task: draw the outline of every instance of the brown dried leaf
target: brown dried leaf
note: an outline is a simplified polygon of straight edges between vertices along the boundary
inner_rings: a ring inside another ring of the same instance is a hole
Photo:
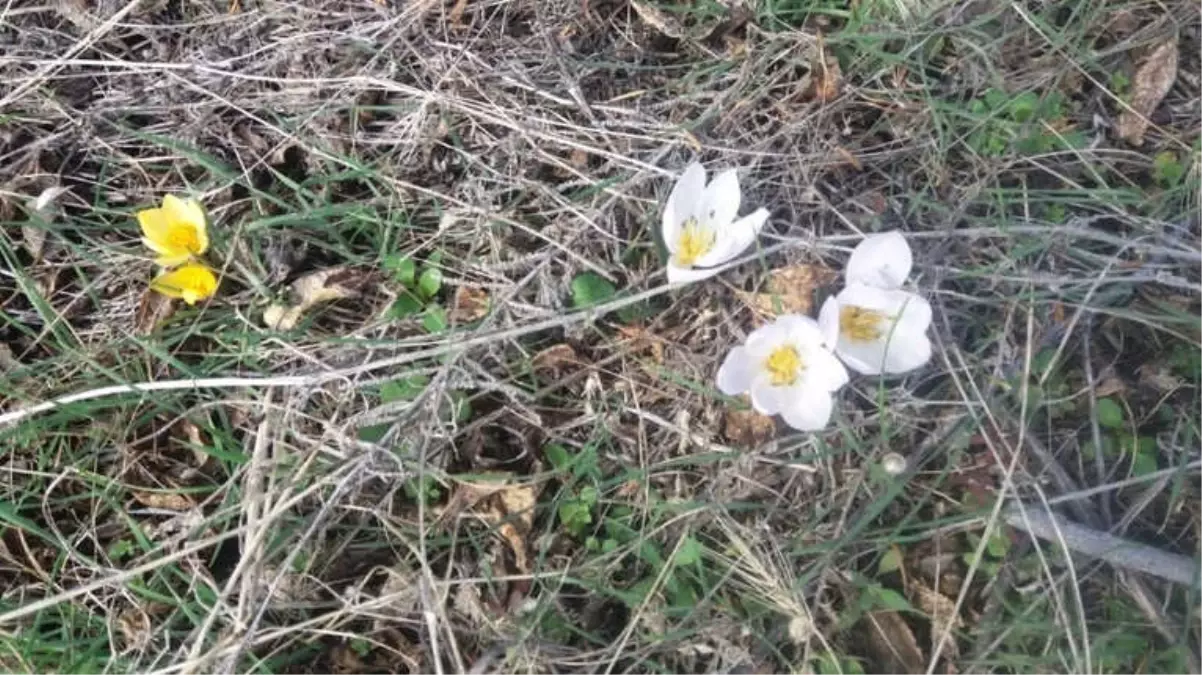
[[[67,188],[55,186],[44,190],[35,198],[30,201],[28,206],[31,224],[21,226],[23,245],[35,263],[40,262],[44,250],[47,233],[46,227],[58,217],[60,211],[57,201],[60,196],[67,192]]]
[[[46,239],[46,230],[42,228],[26,225],[22,225],[21,229],[23,244],[24,247],[30,255],[35,264],[41,261]]]
[[[869,650],[884,672],[909,673],[922,673],[926,671],[926,662],[915,637],[909,626],[897,611],[877,611],[867,615],[861,622],[867,624],[865,633]]]
[[[144,649],[149,643],[152,633],[152,626],[150,618],[147,613],[138,607],[129,607],[119,613],[116,618],[117,628],[122,637],[126,649],[135,650]]]
[[[727,442],[736,447],[752,448],[761,445],[774,437],[776,430],[776,424],[773,418],[760,414],[753,410],[732,410],[727,411],[724,416],[723,435]]]
[[[264,311],[263,320],[267,327],[277,330],[289,330],[295,327],[304,313],[316,305],[337,300],[358,297],[367,278],[366,274],[360,270],[343,267],[335,267],[310,273],[294,281],[290,289],[294,303],[290,306],[273,304]]]
[[[1135,71],[1133,79],[1133,86],[1129,107],[1125,107],[1120,114],[1117,125],[1117,135],[1136,147],[1142,145],[1144,135],[1149,124],[1149,117],[1168,93],[1177,77],[1178,67],[1178,49],[1176,35],[1151,51]]]
[[[456,288],[448,318],[457,323],[464,323],[474,321],[484,317],[489,312],[490,297],[488,292],[483,289],[460,286]]]
[[[688,31],[674,18],[652,5],[636,0],[630,0],[630,5],[644,22],[669,38],[680,39],[685,37]]]
[[[963,622],[957,611],[955,601],[937,591],[915,577],[910,584],[911,601],[930,618],[931,624],[932,649],[947,631],[962,628]],[[946,658],[955,658],[959,656],[958,645],[953,635],[945,641],[942,652]]]
[[[566,367],[580,365],[580,360],[574,349],[568,343],[560,343],[547,348],[539,352],[532,357],[532,365],[535,371],[551,371],[558,372]]]
[[[820,35],[817,50],[817,54],[812,64],[812,90],[813,98],[821,103],[827,103],[837,98],[841,90],[842,82],[842,74],[838,59],[827,51]]]
[[[1098,397],[1104,397],[1125,392],[1127,388],[1123,380],[1117,377],[1107,377],[1097,384],[1095,394]]]
[[[780,313],[798,313],[808,315],[813,308],[813,293],[816,288],[832,281],[838,276],[836,272],[823,266],[805,264],[772,270],[769,274],[764,293],[738,293],[744,302],[755,311],[765,317],[773,317],[777,315],[777,302],[779,301]]]
[[[617,329],[626,341],[631,352],[635,353],[646,350],[650,350],[653,360],[661,366],[664,362],[664,342],[662,338],[643,327],[637,326],[618,326]]]
[[[459,482],[454,500],[464,504],[470,504],[473,511],[486,522],[497,527],[500,534],[514,554],[515,566],[520,573],[530,573],[530,568],[526,539],[532,528],[534,509],[539,491],[538,486],[528,483],[479,483]]]
[[[151,508],[182,512],[191,510],[196,507],[196,503],[189,496],[177,493],[133,490],[132,495],[136,501],[145,506]]]
[[[135,310],[134,323],[134,330],[137,335],[147,335],[151,334],[176,311],[178,305],[175,300],[148,288],[143,293]]]
[[[341,299],[357,297],[360,292],[358,286],[362,283],[364,275],[361,271],[343,267],[335,267],[310,273],[294,281],[291,288],[296,304],[307,309],[316,304]]]
[[[463,18],[467,5],[467,0],[456,0],[448,14],[448,20],[452,28],[456,30],[461,30],[467,27],[463,22]]]
[[[296,327],[303,313],[303,308],[299,306],[289,307],[277,303],[269,306],[263,311],[263,321],[265,326],[273,330],[286,331],[291,330]]]

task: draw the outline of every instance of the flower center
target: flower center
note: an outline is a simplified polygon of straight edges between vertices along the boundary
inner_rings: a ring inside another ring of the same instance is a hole
[[[184,250],[193,253],[198,253],[200,249],[200,243],[195,228],[184,226],[178,226],[170,229],[167,234],[166,239],[166,244],[172,248]]]
[[[716,235],[712,230],[702,227],[695,218],[690,218],[684,224],[678,242],[676,256],[677,263],[682,267],[692,267],[698,259],[712,250],[716,241]]]
[[[883,313],[855,306],[845,306],[840,309],[840,318],[839,322],[841,334],[851,341],[860,342],[873,342],[879,340],[887,330],[889,317]]]
[[[772,351],[764,362],[764,368],[769,373],[772,386],[788,386],[794,384],[799,378],[805,367],[796,348],[790,345],[786,345],[777,348]]]

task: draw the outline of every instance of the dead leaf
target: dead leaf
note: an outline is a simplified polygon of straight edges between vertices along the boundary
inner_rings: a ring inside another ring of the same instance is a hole
[[[1120,114],[1117,125],[1117,133],[1120,138],[1135,146],[1143,145],[1143,138],[1149,124],[1149,117],[1168,93],[1177,77],[1178,67],[1178,49],[1176,35],[1158,46],[1149,53],[1134,73],[1129,107],[1125,107]]]
[[[292,305],[273,304],[264,311],[263,319],[266,326],[275,330],[289,330],[295,327],[304,313],[316,305],[337,300],[358,297],[368,275],[360,270],[343,267],[335,267],[310,273],[294,281],[291,287]]]
[[[685,37],[686,31],[680,23],[656,7],[637,0],[630,0],[630,5],[644,22],[669,38],[679,39]]]
[[[210,454],[204,451],[207,444],[204,439],[200,428],[195,424],[185,419],[180,421],[177,427],[177,431],[182,431],[191,451],[193,459],[197,467],[202,467],[209,462],[212,458]]]
[[[575,167],[579,169],[587,168],[588,164],[589,156],[587,152],[581,149],[573,149],[569,156],[569,162]]]
[[[44,190],[28,204],[31,224],[21,226],[23,245],[35,263],[40,262],[45,246],[48,225],[58,217],[60,210],[56,200],[69,189],[58,186],[54,186]]]
[[[462,20],[467,6],[467,0],[456,0],[448,14],[448,20],[452,28],[456,30],[462,30],[466,27]]]
[[[911,601],[929,617],[931,624],[932,650],[946,632],[962,627],[963,622],[957,611],[955,601],[930,587],[917,578],[912,578],[909,586]],[[954,635],[950,635],[943,646],[942,653],[947,658],[955,658],[959,656],[958,646]]]
[[[464,323],[473,321],[483,318],[489,312],[490,298],[489,293],[483,289],[464,286],[458,286],[455,291],[451,308],[449,312],[449,318],[456,323]]]
[[[7,343],[0,343],[0,370],[16,369],[20,364],[13,354],[11,349]]]
[[[276,303],[267,307],[263,313],[263,321],[265,326],[273,330],[288,331],[296,327],[303,313],[303,308],[297,306],[289,307]]]
[[[514,555],[514,563],[519,573],[530,573],[530,567],[526,538],[531,532],[535,506],[539,490],[537,485],[530,483],[494,482],[458,482],[453,500],[459,504],[467,506],[479,517],[491,526],[496,526],[501,537],[508,545]]]
[[[535,354],[532,358],[532,366],[535,371],[550,371],[558,373],[570,366],[578,366],[582,363],[572,346],[566,343],[560,343],[547,348]]]
[[[41,261],[43,251],[46,239],[46,230],[42,228],[26,225],[22,225],[21,230],[24,247],[30,255],[35,264]]]
[[[1117,377],[1107,377],[1097,384],[1095,392],[1095,396],[1100,397],[1105,397],[1125,392],[1127,387],[1123,380]]]
[[[656,364],[660,365],[664,364],[664,342],[660,337],[640,326],[627,326],[623,325],[616,327],[618,331],[628,343],[627,345],[631,352],[635,353],[649,349]]]
[[[307,308],[319,303],[359,296],[359,289],[354,286],[363,276],[359,271],[342,267],[336,267],[309,273],[293,282],[292,291],[296,304]]]
[[[883,672],[908,673],[922,673],[926,671],[926,663],[913,632],[898,612],[892,611],[878,611],[867,614],[861,623],[867,624],[865,634],[867,641],[866,645]]]
[[[1139,385],[1154,389],[1162,393],[1174,392],[1184,386],[1184,381],[1173,373],[1170,368],[1149,364],[1139,367]]]
[[[821,36],[819,36],[815,59],[813,59],[811,70],[812,74],[812,97],[820,103],[827,103],[837,98],[841,90],[842,82],[842,74],[838,59],[827,51]]]
[[[119,613],[116,618],[117,628],[123,639],[125,648],[131,650],[138,650],[145,649],[153,635],[151,619],[147,612],[139,607],[128,607]]]
[[[738,293],[744,302],[755,311],[766,318],[776,316],[780,313],[799,313],[808,316],[813,308],[812,296],[815,289],[834,280],[837,276],[836,272],[824,266],[803,264],[774,270],[770,272],[763,293]],[[776,310],[778,301],[780,309]]]
[[[835,148],[835,152],[841,157],[843,161],[857,171],[862,170],[862,165],[858,158],[849,150],[838,144]]]
[[[189,496],[178,493],[133,490],[131,493],[135,500],[141,504],[150,508],[181,512],[188,511],[196,507],[196,503]]]
[[[760,414],[753,410],[736,410],[732,409],[725,412],[723,427],[723,435],[727,442],[737,447],[751,448],[760,446],[775,436],[776,430],[776,424],[773,418]]]
[[[174,313],[178,306],[175,300],[148,288],[143,293],[135,310],[134,323],[135,334],[144,336],[151,334]]]

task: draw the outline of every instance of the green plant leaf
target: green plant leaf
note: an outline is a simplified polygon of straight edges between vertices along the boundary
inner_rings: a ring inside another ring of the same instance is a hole
[[[883,574],[895,571],[901,568],[903,560],[902,550],[896,546],[891,546],[882,556],[878,565],[878,574]]]
[[[423,271],[417,283],[417,289],[420,295],[426,299],[430,299],[436,296],[441,287],[442,281],[442,273],[440,269],[436,267],[426,267]]]
[[[895,611],[911,611],[912,607],[906,598],[901,594],[894,590],[877,585],[865,586],[866,595],[871,607],[877,607]]]
[[[428,332],[434,334],[444,331],[447,327],[448,323],[448,319],[446,311],[440,306],[436,305],[432,305],[428,307],[422,320],[422,326]]]
[[[396,319],[400,319],[408,317],[420,312],[423,306],[422,301],[414,295],[408,291],[402,291],[389,310],[389,317]]]
[[[574,536],[578,537],[582,535],[585,529],[592,521],[591,509],[587,505],[578,500],[571,500],[558,506],[558,516],[565,529]]]
[[[1004,558],[1009,550],[1011,543],[1010,539],[1003,531],[999,530],[994,532],[987,543],[986,549],[991,557],[998,558]]]
[[[702,557],[703,549],[700,543],[692,536],[687,536],[681,544],[677,552],[675,559],[676,564],[682,566],[692,565],[701,561]]]
[[[397,401],[408,401],[417,397],[429,383],[429,378],[424,375],[415,375],[384,383],[380,388],[380,396],[381,402],[386,403]]]
[[[575,277],[571,283],[571,290],[573,306],[577,308],[583,308],[602,303],[612,298],[617,293],[614,285],[602,277],[594,273],[586,272]]]
[[[416,262],[410,256],[402,256],[392,255],[384,259],[384,268],[391,272],[396,280],[411,289],[415,282],[417,270]]]
[[[544,456],[551,464],[556,469],[562,471],[570,466],[572,458],[568,451],[564,446],[557,444],[549,444],[543,448]]]
[[[1159,469],[1156,453],[1152,452],[1140,451],[1133,455],[1132,464],[1132,474],[1136,476],[1142,476],[1153,473]]]
[[[1122,407],[1111,398],[1103,398],[1096,401],[1096,412],[1098,421],[1101,426],[1111,429],[1122,429],[1124,416]]]

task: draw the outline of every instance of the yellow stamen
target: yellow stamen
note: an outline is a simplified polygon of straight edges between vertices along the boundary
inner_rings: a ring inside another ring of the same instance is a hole
[[[684,224],[677,243],[676,262],[680,267],[692,267],[696,261],[713,249],[716,239],[715,233],[711,230],[701,227],[695,219],[690,218]]]
[[[880,339],[888,329],[889,317],[883,313],[855,306],[845,306],[840,309],[840,331],[843,336],[852,341],[859,342],[873,342]]]
[[[193,227],[185,226],[174,226],[166,233],[166,244],[172,248],[196,254],[201,253],[201,246],[197,231]]]
[[[794,384],[798,379],[805,366],[796,348],[790,345],[786,345],[777,348],[770,353],[764,363],[764,368],[770,375],[771,383],[775,386],[788,386]]]

